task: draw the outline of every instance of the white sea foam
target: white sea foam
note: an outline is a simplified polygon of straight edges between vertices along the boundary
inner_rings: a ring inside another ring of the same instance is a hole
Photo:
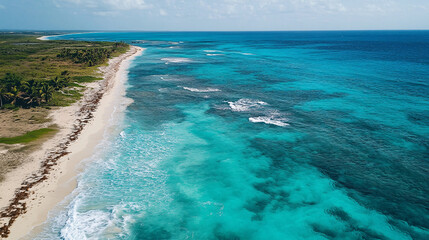
[[[252,110],[251,109],[259,108],[262,106],[268,105],[267,103],[259,100],[247,99],[239,99],[238,101],[234,102],[228,102],[229,105],[232,111],[240,112]]]
[[[245,56],[255,55],[253,53],[239,52],[232,52],[236,54],[247,55]]]
[[[285,118],[281,118],[277,119],[273,117],[265,116],[260,116],[258,117],[250,117],[249,120],[250,122],[257,123],[261,123],[270,124],[283,127],[290,125],[284,121],[288,120]]]
[[[205,54],[208,56],[222,56],[225,54]]]
[[[177,75],[157,75],[153,77],[159,77],[160,80],[165,81],[185,81],[192,80],[191,78],[183,76]]]
[[[129,224],[134,222],[134,219],[125,211],[128,209],[141,211],[141,206],[134,207],[133,204],[123,204],[115,205],[111,211],[93,210],[85,211],[79,210],[82,204],[79,200],[74,202],[73,207],[68,212],[68,218],[64,226],[61,230],[61,237],[68,240],[81,239],[112,239],[121,234],[127,233]]]
[[[80,199],[77,199],[69,210],[68,213],[68,218],[64,227],[61,231],[61,235],[62,239],[84,239],[91,238],[91,236],[97,235],[107,228],[111,220],[110,213],[98,210],[92,210],[84,212],[79,212],[77,208],[81,203]]]
[[[222,52],[224,51],[216,50],[204,50],[204,52],[211,53],[217,53]]]
[[[193,92],[201,92],[205,93],[208,92],[217,92],[221,91],[221,90],[214,88],[206,88],[202,89],[194,88],[187,87],[183,87],[183,89]]]
[[[179,57],[175,58],[163,58],[160,60],[165,61],[165,64],[174,63],[187,63],[192,62],[192,60],[188,58],[182,58]]]

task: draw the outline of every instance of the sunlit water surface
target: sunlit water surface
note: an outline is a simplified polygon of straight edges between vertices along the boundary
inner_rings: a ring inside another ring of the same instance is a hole
[[[126,110],[118,134],[111,134],[98,148],[98,153],[84,162],[85,170],[78,178],[78,187],[61,210],[53,212],[38,239],[327,239],[429,239],[429,31],[385,31],[381,32],[282,32],[248,33],[94,33],[60,36],[54,39],[125,41],[146,48],[144,54],[136,59],[130,69],[126,96],[134,101]]]

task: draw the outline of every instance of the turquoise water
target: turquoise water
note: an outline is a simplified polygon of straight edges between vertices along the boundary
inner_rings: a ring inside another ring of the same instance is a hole
[[[130,69],[127,96],[135,101],[122,114],[117,133],[111,134],[99,145],[97,154],[85,161],[85,171],[79,176],[78,187],[58,211],[53,212],[38,239],[429,239],[429,31],[372,31],[366,32],[165,33],[94,33],[60,36],[55,39],[125,41],[146,48],[143,55],[135,59]]]

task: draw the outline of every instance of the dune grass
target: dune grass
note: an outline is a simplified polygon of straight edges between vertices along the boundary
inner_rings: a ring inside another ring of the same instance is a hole
[[[28,132],[23,135],[14,137],[6,138],[0,138],[0,143],[6,144],[10,144],[29,143],[35,141],[44,137],[48,135],[50,135],[56,132],[57,130],[58,129],[48,128],[44,128],[29,132]]]

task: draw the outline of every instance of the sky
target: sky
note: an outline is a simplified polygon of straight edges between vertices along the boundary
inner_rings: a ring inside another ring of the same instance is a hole
[[[171,31],[239,31],[302,30],[368,30],[391,29],[429,29],[429,0],[0,0],[0,29],[41,30],[114,30]]]

